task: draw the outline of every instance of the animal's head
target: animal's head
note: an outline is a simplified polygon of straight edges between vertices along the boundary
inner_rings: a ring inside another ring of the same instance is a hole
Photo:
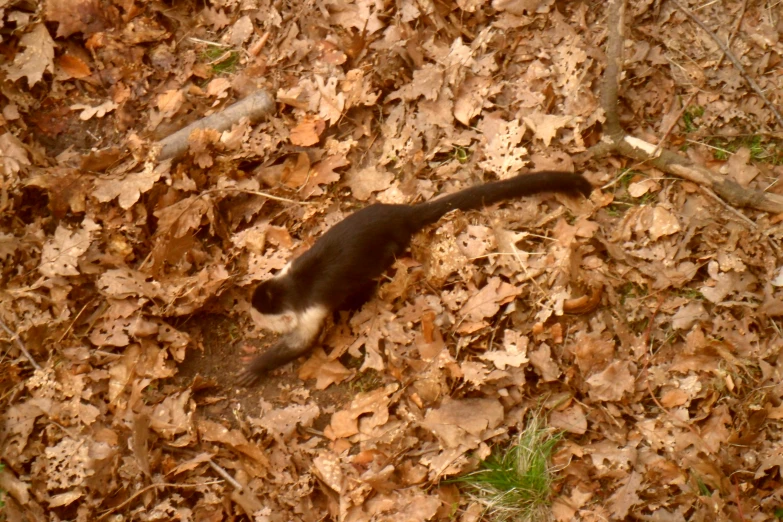
[[[252,306],[262,314],[280,314],[284,312],[288,309],[287,288],[286,280],[283,278],[273,278],[260,283],[256,288],[252,297]]]

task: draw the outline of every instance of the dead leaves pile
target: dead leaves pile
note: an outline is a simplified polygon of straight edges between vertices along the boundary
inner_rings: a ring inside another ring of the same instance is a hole
[[[550,426],[567,432],[558,452],[553,514],[557,520],[773,520],[781,508],[783,365],[778,317],[783,314],[779,216],[756,214],[743,220],[699,188],[617,160],[583,169],[598,189],[589,201],[550,196],[526,199],[492,210],[450,217],[417,238],[413,258],[400,259],[376,299],[329,330],[310,359],[240,396],[232,385],[240,355],[226,338],[191,380],[178,378],[182,366],[208,343],[197,323],[208,312],[232,316],[242,339],[257,336],[248,320],[247,291],[352,210],[373,201],[396,203],[423,200],[476,183],[485,171],[504,179],[528,169],[574,169],[571,157],[600,140],[599,76],[604,63],[602,14],[586,3],[462,1],[450,6],[404,0],[391,6],[364,2],[175,4],[47,0],[34,12],[30,3],[10,2],[0,10],[4,25],[0,83],[3,131],[0,135],[0,321],[8,326],[1,365],[3,515],[9,520],[90,520],[112,516],[138,520],[220,520],[244,513],[258,520],[479,520],[482,512],[443,479],[472,470],[497,446],[515,437],[530,410],[545,411]],[[667,2],[630,4],[623,120],[629,131],[651,142],[691,143],[687,154],[746,185],[773,186],[783,172],[741,148],[728,162],[710,157],[706,133],[752,133],[774,120],[705,37]],[[198,130],[189,137],[189,156],[182,161],[155,161],[155,141],[259,88],[275,93],[279,112],[255,126],[241,120],[229,131]],[[773,73],[783,56],[776,15],[750,4],[733,36],[734,48],[767,92],[783,88]],[[711,4],[698,11],[707,23],[726,28],[741,3],[729,3],[730,14]],[[701,107],[697,129],[687,129],[678,100],[695,84],[692,105]],[[43,369],[34,371],[12,342],[15,334]],[[614,173],[628,166],[637,171],[617,180]]]

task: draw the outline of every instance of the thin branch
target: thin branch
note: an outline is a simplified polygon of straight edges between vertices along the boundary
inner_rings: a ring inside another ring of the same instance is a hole
[[[33,367],[37,370],[42,370],[42,368],[35,360],[30,353],[25,347],[19,338],[18,334],[11,331],[1,319],[0,322],[0,326],[13,340],[17,347],[24,355],[29,361]]]
[[[224,481],[211,481],[209,482],[190,484],[164,483],[156,483],[147,486],[138,491],[125,501],[103,513],[98,516],[99,520],[104,518],[111,514],[124,508],[134,501],[134,500],[148,491],[159,488],[178,488],[183,489],[200,487],[218,484],[220,484]]]
[[[727,39],[726,45],[730,48],[732,42],[738,31],[744,17],[746,11],[747,5],[747,0],[743,0],[741,8],[740,13],[737,18],[734,26]],[[716,70],[720,67],[726,55],[724,52],[721,57],[713,69]]]
[[[779,126],[783,128],[783,116],[764,94],[762,89],[746,71],[739,61],[723,41],[718,38],[716,34],[709,29],[704,23],[689,10],[683,6],[676,0],[671,0],[673,4],[685,14],[713,39],[741,74],[755,92],[763,101],[767,107],[772,111],[775,116]]]
[[[652,156],[657,156],[658,154],[679,120],[696,95],[698,91],[694,91],[690,96],[688,100],[684,103],[679,111],[678,115],[671,121],[668,128],[665,132],[663,137],[659,141],[654,152],[653,152]]]
[[[233,486],[237,490],[244,490],[243,486],[237,481],[226,471],[215,463],[211,459],[207,461],[211,468]]]
[[[623,19],[625,0],[609,0],[607,23],[607,64],[603,74],[603,83],[601,97],[601,103],[606,115],[606,134],[615,142],[621,140],[624,133],[619,121],[618,108],[618,97],[619,81],[622,68],[623,31],[624,27]]]
[[[706,187],[701,187],[701,190],[714,199],[730,212],[736,216],[745,223],[752,229],[758,228],[758,225],[736,209],[727,203],[710,189]]]
[[[229,187],[225,187],[223,188],[218,188],[206,190],[200,193],[202,195],[224,191],[231,191],[254,195],[262,196],[272,200],[301,205],[310,205],[314,202],[304,201],[299,201],[279,196],[276,196],[265,192]]]

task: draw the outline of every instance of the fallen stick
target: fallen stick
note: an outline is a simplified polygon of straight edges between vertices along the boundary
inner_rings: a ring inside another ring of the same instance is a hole
[[[275,102],[266,90],[262,89],[236,102],[222,111],[198,120],[183,128],[158,142],[161,148],[157,160],[163,160],[182,156],[188,150],[188,139],[192,131],[199,129],[213,129],[221,132],[229,129],[246,116],[252,123],[271,113],[275,107]]]
[[[743,187],[727,176],[716,173],[705,167],[696,164],[689,159],[666,149],[661,144],[657,146],[626,134],[620,123],[618,108],[618,89],[622,66],[624,19],[624,0],[608,0],[607,5],[607,65],[603,73],[601,104],[606,116],[603,139],[586,151],[574,157],[574,162],[578,165],[584,164],[590,159],[598,158],[611,154],[618,154],[645,164],[651,165],[661,171],[693,182],[714,192],[733,207],[747,207],[773,213],[783,213],[783,196]],[[721,44],[721,48],[731,61],[733,55]]]

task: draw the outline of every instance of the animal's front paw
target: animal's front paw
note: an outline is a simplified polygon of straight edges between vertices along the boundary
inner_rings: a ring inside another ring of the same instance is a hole
[[[253,370],[250,365],[239,372],[237,376],[237,385],[245,387],[249,387],[257,383],[259,379],[260,375]]]

